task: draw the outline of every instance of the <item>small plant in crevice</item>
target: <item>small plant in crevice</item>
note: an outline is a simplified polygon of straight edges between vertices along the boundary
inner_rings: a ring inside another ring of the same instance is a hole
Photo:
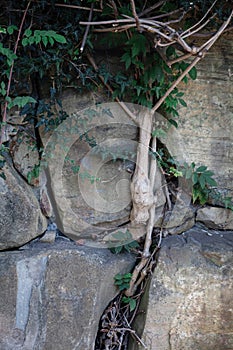
[[[190,180],[192,183],[192,196],[193,202],[194,204],[197,200],[202,205],[206,203],[208,200],[210,192],[210,188],[216,186],[217,186],[217,182],[213,179],[214,172],[208,170],[207,166],[203,165],[196,167],[196,165],[193,161],[190,166],[186,163],[184,163],[180,168],[180,170],[182,174],[186,180]]]
[[[117,254],[127,252],[137,252],[137,250],[140,246],[138,242],[132,239],[132,235],[129,230],[126,230],[126,232],[119,230],[112,235],[112,239],[110,242],[111,246],[110,251],[115,254]],[[116,244],[113,247],[112,245]],[[122,241],[122,245],[121,243]]]
[[[129,305],[130,311],[130,312],[134,311],[137,305],[137,304],[136,300],[132,297],[128,297],[124,296],[122,298],[122,303]]]
[[[32,170],[30,170],[27,174],[27,180],[29,184],[31,184],[33,179],[37,179],[39,177],[41,168],[40,163],[39,164],[35,164]]]
[[[115,280],[114,284],[118,287],[120,291],[122,291],[129,288],[129,284],[131,280],[132,276],[132,274],[130,273],[126,273],[124,274],[118,274],[114,276],[114,280]]]

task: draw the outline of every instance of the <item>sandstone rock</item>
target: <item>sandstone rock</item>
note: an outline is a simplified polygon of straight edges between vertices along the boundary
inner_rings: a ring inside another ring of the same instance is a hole
[[[164,233],[167,234],[179,234],[186,231],[194,226],[195,222],[194,213],[190,206],[191,199],[190,195],[189,195],[183,191],[180,191],[177,195],[176,201],[171,211],[172,212],[168,212],[165,218],[163,226],[164,228]]]
[[[24,126],[26,124],[22,121],[25,117],[25,115],[20,115],[20,110],[19,112],[18,107],[12,107],[7,113],[7,119],[8,123],[5,126],[5,131],[2,139],[2,143],[4,143],[11,140],[16,136],[19,131],[20,127]]]
[[[233,348],[233,306],[232,302],[233,288],[233,253],[233,232],[214,233],[210,236],[207,230],[195,227],[181,236],[173,236],[164,238],[157,265],[151,280],[144,332],[142,338],[150,350],[220,350]],[[140,348],[135,346],[129,350]]]
[[[233,211],[229,209],[213,207],[207,207],[209,206],[202,208],[197,211],[196,221],[202,222],[204,224],[208,227],[213,229],[228,230],[233,230]]]
[[[7,350],[30,349],[55,350],[75,349],[80,350],[93,350],[99,321],[102,314],[108,303],[116,295],[117,291],[113,283],[115,274],[128,272],[132,267],[134,260],[130,255],[114,255],[108,250],[101,249],[97,250],[78,246],[71,242],[65,242],[59,238],[54,244],[38,243],[33,243],[30,250],[13,251],[0,253],[0,350]]]
[[[51,201],[47,190],[46,186],[42,186],[40,189],[40,207],[42,212],[45,216],[49,218],[52,217],[53,213],[53,209]]]
[[[45,147],[45,152],[48,156],[47,160],[51,191],[51,195],[54,199],[58,228],[66,235],[76,240],[81,239],[89,240],[91,245],[96,246],[102,243],[107,231],[109,233],[117,227],[128,222],[131,209],[131,202],[130,183],[132,174],[128,172],[125,162],[136,163],[136,158],[138,129],[135,124],[121,108],[116,103],[105,103],[100,106],[91,106],[81,111],[75,111],[72,116],[63,122],[51,136]],[[155,187],[158,191],[158,195],[156,219],[161,221],[161,214],[165,200],[163,190],[161,174],[157,174]]]
[[[54,230],[46,230],[46,231],[42,237],[40,238],[40,242],[45,243],[54,243],[55,241],[56,235],[56,231]]]
[[[17,173],[8,162],[3,169],[6,179],[0,178],[0,191],[1,195],[0,206],[0,250],[21,246],[44,232],[47,226],[47,220],[42,214],[37,200],[31,188]]]
[[[207,55],[197,66],[197,80],[191,81],[186,85],[179,85],[179,88],[185,92],[184,98],[188,106],[179,108],[178,130],[172,127],[169,131],[166,145],[171,154],[176,156],[177,160],[184,160],[189,164],[193,162],[199,165],[205,165],[214,172],[220,192],[233,197],[233,154],[232,150],[233,138],[233,120],[232,116],[233,100],[232,68],[233,46],[232,34],[221,37]],[[170,135],[174,136],[171,139]]]
[[[33,135],[33,128],[27,127],[26,131],[21,131],[17,133],[13,142],[11,142],[11,151],[13,162],[15,167],[18,171],[31,185],[38,186],[39,184],[39,167],[37,172],[36,167],[39,163],[39,155],[36,144],[35,138]]]

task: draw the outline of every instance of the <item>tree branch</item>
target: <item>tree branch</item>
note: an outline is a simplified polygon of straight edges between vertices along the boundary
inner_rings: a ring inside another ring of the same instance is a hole
[[[141,32],[139,19],[137,14],[136,11],[134,0],[130,0],[132,12],[135,20],[136,22],[136,26],[138,31]]]

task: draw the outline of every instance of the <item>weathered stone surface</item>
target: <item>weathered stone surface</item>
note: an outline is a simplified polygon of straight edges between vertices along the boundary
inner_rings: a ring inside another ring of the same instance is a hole
[[[60,239],[53,244],[35,242],[30,249],[13,252],[0,252],[0,350],[16,350],[20,349],[29,350],[75,350],[93,350],[100,317],[108,303],[116,295],[117,291],[113,283],[115,274],[129,272],[134,262],[130,255],[114,255],[108,250],[101,249],[97,250],[78,246],[71,242],[65,242]]]
[[[11,142],[12,146],[11,147],[11,153],[13,161],[15,167],[23,177],[27,180],[30,172],[31,174],[29,180],[30,185],[39,186],[39,171],[37,175],[35,171],[35,166],[39,164],[39,154],[37,149],[36,144],[35,138],[33,134],[33,127],[27,127],[27,132],[23,131],[18,132],[13,142]]]
[[[221,37],[203,60],[198,63],[197,68],[198,75],[196,81],[190,81],[183,88],[181,84],[180,87],[185,93],[184,97],[189,107],[180,107],[179,112],[179,129],[171,128],[169,134],[173,134],[173,139],[168,137],[166,145],[171,153],[176,156],[178,160],[184,159],[189,163],[204,164],[215,173],[215,178],[219,184],[219,188],[223,193],[227,193],[232,196],[233,194],[233,92],[233,79],[232,68],[233,46],[232,33]]]
[[[180,191],[177,195],[176,201],[171,211],[172,212],[168,212],[165,218],[163,225],[165,234],[179,234],[186,231],[194,226],[195,222],[194,213],[190,206],[191,199],[190,195],[189,195],[183,191]]]
[[[208,227],[213,229],[228,230],[233,230],[233,211],[229,209],[222,208],[212,207],[207,206],[207,207],[202,208],[197,211],[196,221],[200,221]]]
[[[98,241],[101,243],[106,235],[106,231],[110,232],[120,225],[128,223],[131,209],[130,179],[132,175],[128,170],[125,163],[129,162],[135,165],[136,159],[138,129],[135,124],[117,104],[111,103],[106,103],[99,106],[91,106],[82,111],[77,111],[57,128],[46,145],[46,153],[54,155],[48,159],[51,193],[55,200],[59,230],[73,239],[84,239],[92,241],[94,246],[98,245]],[[155,186],[158,196],[156,217],[157,223],[161,218],[165,197],[163,192],[162,177],[159,169]]]
[[[5,175],[6,179],[0,178],[0,192],[1,196],[0,205],[0,250],[21,246],[44,232],[47,226],[47,220],[42,214],[37,200],[31,188],[17,173],[9,163],[4,166],[3,171]]]
[[[150,350],[215,350],[233,349],[233,303],[232,299],[233,291],[233,253],[233,232],[213,233],[195,227],[181,236],[172,236],[164,239],[156,268],[151,281],[145,328],[142,338]],[[135,347],[130,349],[139,349]]]
[[[19,131],[19,128],[23,126],[21,125],[24,125],[23,120],[25,116],[24,115],[20,115],[20,110],[19,112],[18,107],[12,107],[7,113],[7,118],[8,122],[5,127],[5,131],[3,136],[2,141],[4,143],[8,141],[12,141]]]
[[[112,115],[93,116],[86,110],[86,114],[80,113],[79,118],[86,121],[82,126],[78,124],[78,113],[85,108],[94,108],[94,102],[104,102],[104,96],[100,94],[96,97],[93,93],[77,94],[72,88],[63,92],[63,107],[70,116],[62,124],[68,126],[56,128],[57,136],[50,139],[56,147],[51,151],[63,155],[55,160],[53,168],[50,173],[51,177],[51,190],[55,199],[56,213],[60,230],[74,238],[84,238],[93,239],[93,234],[99,236],[99,230],[111,229],[128,221],[131,208],[129,186],[131,176],[122,166],[122,158],[120,154],[129,144],[138,139],[138,131],[134,124],[119,107],[114,110]],[[186,92],[184,97],[188,104],[187,108],[180,107],[178,120],[179,128],[173,128],[164,117],[155,117],[154,128],[166,130],[166,135],[159,140],[166,146],[171,155],[181,162],[194,162],[198,165],[204,164],[214,171],[220,193],[233,196],[233,159],[232,146],[233,142],[232,87],[232,52],[233,48],[231,35],[224,35],[198,65],[198,79],[180,87]],[[166,225],[167,232],[174,234],[183,232],[194,225],[194,217],[191,209],[186,206],[182,207],[178,201]],[[163,217],[162,209],[164,202],[164,195],[159,194],[160,201],[156,213],[155,226],[159,226]],[[103,147],[102,151],[95,153],[95,161],[92,137]],[[47,196],[42,204],[48,217],[52,214],[51,205],[47,206]],[[53,133],[41,134],[45,145]],[[119,151],[119,155],[115,162],[108,154]],[[110,153],[105,155],[103,150],[107,145]],[[91,184],[90,177],[101,179]],[[77,169],[81,165],[82,170],[78,173]],[[119,211],[118,204],[123,204]],[[61,145],[67,151],[63,152]],[[135,154],[135,149],[130,148]]]

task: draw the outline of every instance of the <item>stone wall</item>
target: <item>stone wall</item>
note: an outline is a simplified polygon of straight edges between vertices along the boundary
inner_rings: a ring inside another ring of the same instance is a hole
[[[33,168],[28,163],[29,156],[24,142],[12,154],[18,174],[9,160],[5,169],[7,180],[0,179],[0,200],[1,250],[11,250],[0,253],[1,304],[0,309],[0,350],[34,349],[47,350],[93,350],[99,319],[105,307],[117,293],[112,280],[116,273],[130,270],[135,262],[131,257],[115,257],[107,249],[84,248],[58,238],[52,244],[42,244],[37,238],[45,232],[49,218],[54,219],[51,204],[47,191],[49,186],[57,189],[55,179],[27,183],[27,172]],[[207,206],[196,213],[191,208],[184,214],[182,205],[176,205],[180,212],[174,212],[174,226],[168,227],[167,234],[182,233],[198,222],[207,225],[211,230],[198,226],[184,235],[168,237],[164,240],[158,261],[145,302],[147,313],[143,318],[141,326],[135,325],[140,331],[143,340],[151,350],[211,350],[231,350],[233,346],[232,291],[232,263],[233,211]],[[186,93],[184,98],[188,104],[187,108],[180,108],[179,129],[171,127],[164,142],[172,156],[176,156],[178,160],[207,165],[213,171],[223,193],[233,194],[233,111],[232,64],[233,50],[232,37],[225,35],[198,66],[198,79],[182,87]],[[57,192],[59,202],[65,198],[72,210],[94,226],[98,224],[109,227],[127,222],[129,216],[130,204],[120,214],[97,216],[85,206],[81,207],[76,200],[81,193],[77,191],[75,175],[69,178],[69,166],[62,167],[64,192]],[[92,101],[103,102],[100,96],[89,94],[79,97],[72,92],[64,95],[64,108],[70,113],[84,108]],[[106,166],[106,182],[115,177],[123,163],[119,160]],[[135,140],[138,131],[129,122],[127,130],[121,129],[121,136]],[[99,136],[116,136],[118,131],[107,126],[97,132]],[[70,157],[79,158],[82,147],[80,142],[71,146]],[[122,167],[123,180],[127,180],[128,188],[124,188],[124,194],[128,199],[130,174]],[[89,241],[96,243],[96,232],[89,232]],[[86,232],[78,239],[78,244],[85,244]],[[63,204],[59,203],[63,217],[68,220]],[[111,196],[116,195],[112,184],[107,187]],[[159,209],[164,205],[164,193],[161,192]],[[75,221],[71,223],[80,234],[79,222]],[[69,226],[65,226],[63,233],[69,235]],[[37,241],[21,247],[33,239]],[[158,187],[162,187],[160,174]],[[145,321],[145,332],[141,330]],[[98,192],[102,190],[101,186],[97,187]],[[134,344],[130,350],[136,349]]]
[[[233,194],[233,67],[233,44],[232,35],[224,35],[207,54],[203,60],[198,63],[197,67],[198,75],[195,81],[190,80],[187,86],[180,86],[185,93],[184,98],[188,106],[180,108],[178,122],[179,127],[178,132],[172,136],[178,139],[171,144],[168,137],[168,146],[171,153],[181,160],[185,159],[189,163],[193,162],[206,165],[215,173],[215,177],[220,187],[223,191],[227,189],[229,194]]]

